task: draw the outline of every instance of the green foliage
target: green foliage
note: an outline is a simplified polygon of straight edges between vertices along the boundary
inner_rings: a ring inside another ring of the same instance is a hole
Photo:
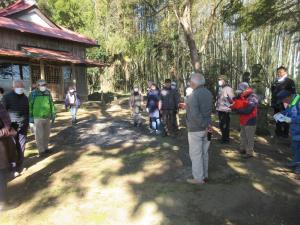
[[[268,25],[279,26],[291,32],[296,32],[300,30],[299,24],[300,6],[296,1],[291,0],[287,1],[277,0],[257,0],[251,1],[247,4],[244,4],[242,0],[232,0],[223,7],[222,13],[223,19],[227,24],[237,26],[243,32],[249,32],[257,28]]]
[[[0,3],[0,9],[3,8],[4,8],[11,4],[15,2],[15,0],[1,0]]]

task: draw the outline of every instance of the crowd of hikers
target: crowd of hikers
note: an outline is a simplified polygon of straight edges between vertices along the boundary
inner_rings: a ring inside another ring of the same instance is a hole
[[[211,91],[206,88],[204,76],[199,73],[192,73],[185,91],[185,97],[181,98],[177,83],[167,78],[161,88],[152,81],[148,82],[147,96],[144,98],[139,87],[134,87],[129,102],[132,112],[134,127],[142,126],[142,113],[144,108],[149,116],[150,131],[153,135],[174,136],[179,135],[179,123],[178,114],[181,109],[186,111],[186,124],[188,132],[189,153],[192,163],[192,172],[193,178],[187,180],[188,183],[200,185],[208,182],[208,172],[209,150],[212,134],[212,114],[214,105],[219,118],[219,126],[221,133],[220,144],[230,144],[230,117],[232,113],[238,114],[240,118],[240,147],[239,151],[243,159],[255,157],[254,145],[257,119],[259,100],[252,87],[249,79],[245,79],[238,86],[237,90],[233,90],[226,76],[222,75],[218,78],[217,98],[215,101]],[[20,80],[15,80],[11,91],[6,94],[0,86],[0,212],[5,209],[5,203],[7,199],[7,180],[11,177],[22,175],[24,159],[24,154],[29,127],[32,126],[39,155],[40,158],[50,153],[49,145],[50,129],[56,118],[56,108],[45,80],[39,80],[32,87],[28,98],[24,93],[24,83]],[[293,161],[287,162],[287,166],[294,169],[295,173],[300,174],[300,95],[296,94],[295,82],[288,77],[288,70],[284,67],[278,67],[277,72],[277,78],[271,87],[272,95],[272,105],[276,122],[276,128],[275,132],[278,137],[285,138],[292,137]],[[75,87],[71,86],[66,94],[65,107],[71,114],[72,125],[77,124],[77,112],[81,103]]]
[[[27,134],[30,126],[32,125],[39,157],[43,157],[53,152],[49,148],[49,143],[51,124],[54,123],[56,115],[56,110],[54,102],[45,80],[40,80],[35,84],[32,85],[31,92],[28,97],[24,94],[25,88],[22,80],[15,80],[11,91],[4,93],[4,89],[0,87],[0,212],[6,208],[5,203],[7,199],[7,180],[21,175],[24,170],[23,166],[24,160],[24,155],[27,138]],[[74,87],[69,87],[68,93],[66,94],[65,105],[66,109],[70,110],[73,126],[77,121],[76,117],[78,108],[80,107],[80,99]]]
[[[141,126],[143,106],[144,105],[149,117],[149,121],[151,133],[158,135],[169,136],[174,136],[178,135],[178,112],[181,108],[186,110],[186,125],[188,130],[189,152],[192,163],[192,167],[193,179],[188,179],[188,183],[201,184],[208,182],[208,150],[210,145],[212,133],[212,125],[211,116],[215,106],[219,120],[219,126],[221,134],[220,144],[230,144],[230,117],[233,113],[239,115],[240,125],[240,145],[239,152],[244,159],[249,159],[256,156],[254,147],[258,110],[260,100],[251,86],[249,77],[245,77],[236,90],[230,86],[228,78],[223,75],[218,77],[217,99],[214,101],[213,95],[205,86],[205,79],[201,74],[195,73],[190,76],[189,85],[185,91],[185,97],[181,98],[180,93],[175,82],[169,79],[166,79],[161,89],[152,81],[148,82],[147,96],[144,98],[139,88],[135,87],[130,98],[130,106],[132,111],[134,126]],[[272,97],[271,105],[274,110],[274,118],[276,122],[276,127],[275,131],[276,137],[285,138],[291,137],[292,141],[293,161],[286,163],[286,166],[292,168],[296,174],[300,174],[300,95],[296,95],[296,89],[294,81],[288,77],[288,69],[282,66],[277,69],[277,77],[271,87]]]

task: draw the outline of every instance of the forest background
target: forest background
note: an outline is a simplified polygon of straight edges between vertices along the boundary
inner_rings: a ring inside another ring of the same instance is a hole
[[[103,69],[88,69],[88,75],[89,89],[90,93],[105,91],[118,91],[129,92],[134,85],[146,89],[148,79],[161,84],[165,78],[171,78],[178,82],[179,88],[183,91],[187,84],[187,80],[191,72],[200,71],[205,75],[209,88],[215,91],[218,77],[221,73],[227,75],[234,89],[242,79],[245,72],[250,72],[251,82],[260,96],[268,102],[270,96],[269,89],[276,75],[276,68],[282,65],[288,67],[290,76],[298,83],[300,82],[299,70],[300,54],[299,44],[300,16],[300,1],[296,0],[38,0],[39,7],[52,19],[58,24],[98,40],[100,47],[89,49],[87,53],[88,58],[109,63],[109,66]],[[0,1],[1,8],[15,1],[11,0]]]

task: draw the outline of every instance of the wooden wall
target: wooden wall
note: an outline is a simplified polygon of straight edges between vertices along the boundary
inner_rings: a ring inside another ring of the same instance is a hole
[[[67,51],[71,53],[75,56],[81,57],[82,58],[86,58],[86,46],[79,43],[72,42],[50,38],[35,35],[27,34],[0,28],[0,48],[10,49],[15,50],[19,50],[20,45],[42,48],[61,51]],[[80,66],[75,66],[75,72],[76,84],[79,95],[84,99],[87,99],[88,93],[87,77],[86,76],[87,72],[86,67]]]
[[[61,40],[50,38],[34,35],[19,32],[0,28],[0,48],[3,48],[15,50],[21,50],[17,48],[20,46],[18,45],[23,45],[54,50],[66,51],[70,52],[74,55],[83,58],[87,57],[86,56],[86,46],[83,45],[79,43],[72,42]]]

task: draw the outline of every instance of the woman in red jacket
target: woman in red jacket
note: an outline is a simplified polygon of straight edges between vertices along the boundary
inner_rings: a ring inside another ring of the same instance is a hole
[[[233,111],[234,111],[240,115],[240,121],[241,131],[240,136],[241,140],[240,153],[243,154],[243,158],[250,158],[254,156],[254,140],[256,129],[257,117],[258,103],[258,99],[252,88],[249,87],[248,83],[244,82],[239,85],[239,91],[241,92],[240,96],[236,99],[231,107]]]

